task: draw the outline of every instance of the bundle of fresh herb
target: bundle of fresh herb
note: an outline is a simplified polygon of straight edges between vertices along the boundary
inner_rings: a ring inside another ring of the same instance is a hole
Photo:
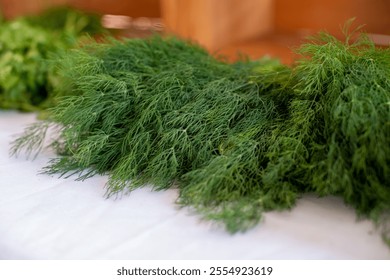
[[[61,88],[67,91],[59,105],[51,110],[52,125],[61,124],[58,140],[51,143],[63,157],[54,160],[46,171],[50,173],[80,173],[81,180],[93,175],[109,172],[110,176],[108,184],[109,194],[151,183],[160,189],[170,187],[176,183],[180,189],[180,203],[193,205],[200,209],[212,209],[223,208],[216,218],[224,220],[230,230],[235,231],[257,221],[263,208],[258,202],[261,195],[261,177],[262,155],[271,126],[279,118],[271,88],[281,88],[276,82],[256,83],[250,80],[254,67],[259,71],[270,68],[268,62],[242,62],[231,65],[217,60],[197,46],[175,39],[165,39],[155,37],[145,40],[137,39],[111,42],[106,45],[98,44],[74,51],[63,59],[62,64],[64,84]],[[31,127],[29,132],[15,142],[15,151],[25,147],[32,151],[41,141],[48,123],[44,122],[37,126]],[[236,211],[226,217],[226,213],[233,207]],[[241,207],[243,203],[248,207]]]
[[[95,18],[72,10],[55,10],[54,14],[50,13],[45,13],[42,17],[38,16],[18,19],[8,22],[4,22],[0,26],[0,108],[11,109],[17,109],[25,111],[31,111],[41,109],[49,106],[52,102],[52,91],[58,78],[54,66],[48,61],[55,57],[58,53],[75,46],[85,31],[97,31],[95,22]],[[89,28],[91,26],[96,29]]]
[[[98,174],[109,173],[108,193],[113,194],[152,183],[158,190],[175,186],[179,188],[179,204],[191,206],[208,218],[222,221],[230,232],[247,229],[258,222],[263,211],[291,208],[299,195],[305,192],[314,192],[320,195],[340,195],[361,213],[377,220],[388,213],[390,202],[389,172],[390,150],[390,51],[376,49],[370,41],[363,37],[355,43],[342,43],[325,33],[317,40],[303,46],[300,51],[306,58],[289,68],[272,61],[244,61],[230,64],[214,59],[199,47],[176,39],[162,39],[158,37],[142,40],[112,41],[108,44],[93,45],[64,56],[61,63],[63,79],[62,89],[64,96],[58,105],[51,110],[51,120],[31,125],[14,143],[13,154],[25,148],[30,153],[41,148],[47,130],[51,125],[60,129],[57,138],[51,144],[61,156],[51,162],[45,171],[65,175],[78,174],[79,180]]]
[[[302,46],[299,51],[306,59],[301,60],[292,71],[291,86],[294,93],[288,108],[288,118],[275,129],[267,152],[269,161],[262,173],[263,186],[272,189],[287,189],[294,193],[303,192],[314,192],[320,195],[338,195],[343,197],[345,202],[355,207],[358,213],[381,222],[384,227],[384,234],[387,239],[390,237],[389,224],[390,194],[390,49],[377,49],[372,42],[363,34],[354,42],[350,42],[352,34],[348,34],[346,29],[346,42],[341,42],[329,34],[323,33],[313,39],[313,41]]]

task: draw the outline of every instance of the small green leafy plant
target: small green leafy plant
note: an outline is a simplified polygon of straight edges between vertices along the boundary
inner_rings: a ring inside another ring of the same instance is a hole
[[[14,141],[13,154],[25,148],[29,153],[37,151],[42,147],[47,129],[53,125],[58,131],[57,137],[50,144],[61,156],[52,160],[46,168],[47,173],[65,176],[76,174],[80,180],[98,174],[110,174],[107,186],[109,195],[133,189],[151,183],[158,189],[177,187],[179,191],[178,204],[190,206],[207,218],[223,222],[231,232],[248,229],[256,224],[264,211],[291,208],[301,194],[312,191],[320,195],[340,195],[362,215],[387,225],[390,202],[390,105],[390,53],[388,49],[378,49],[363,35],[354,43],[339,41],[328,34],[322,34],[299,49],[305,58],[289,68],[271,60],[245,61],[229,64],[212,57],[198,46],[172,38],[164,39],[158,37],[90,45],[80,50],[75,50],[62,58],[62,98],[58,105],[50,110],[50,119],[30,126],[23,135]]]
[[[76,46],[81,36],[85,35],[87,31],[98,32],[96,18],[79,12],[68,9],[49,11],[41,16],[32,16],[1,23],[0,26],[0,108],[11,109],[17,109],[25,111],[32,111],[51,106],[52,102],[53,91],[58,79],[55,68],[50,62],[59,53],[63,51]]]

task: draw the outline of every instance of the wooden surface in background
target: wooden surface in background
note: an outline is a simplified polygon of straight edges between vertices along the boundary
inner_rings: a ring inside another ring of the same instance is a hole
[[[352,27],[357,27],[364,24],[363,30],[370,33],[383,34],[390,34],[390,0],[274,0],[274,7],[273,11],[274,15],[273,27],[274,33],[270,36],[264,36],[257,39],[235,43],[221,49],[218,53],[227,56],[230,60],[234,60],[239,57],[238,53],[243,53],[247,55],[252,59],[258,59],[264,56],[269,56],[280,59],[284,63],[290,64],[299,57],[294,52],[294,48],[298,47],[304,40],[309,35],[316,33],[321,30],[325,30],[337,36],[342,36],[341,28],[346,21],[351,18],[356,17],[355,22]],[[386,41],[388,46],[390,42],[387,36],[381,41]]]
[[[161,0],[162,15],[167,31],[178,35],[185,38],[190,38],[213,51],[227,45],[257,37],[272,32],[272,6],[273,0]]]
[[[356,17],[355,27],[365,24],[364,30],[371,33],[390,34],[390,0],[299,0],[274,0],[275,4],[275,31],[284,33],[299,32],[305,34],[311,34],[321,30],[325,30],[336,35],[341,35],[340,27],[350,18]]]
[[[291,63],[295,57],[291,49],[299,45],[303,37],[315,33],[320,30],[326,30],[337,35],[341,35],[340,28],[346,20],[356,16],[355,26],[365,24],[364,30],[371,33],[384,34],[390,34],[390,0],[141,0],[114,0],[110,1],[96,0],[0,0],[0,6],[5,17],[9,18],[19,15],[35,13],[45,8],[53,5],[70,4],[79,8],[105,13],[125,15],[136,17],[163,17],[168,30],[186,38],[190,38],[204,46],[214,53],[225,55],[232,60],[236,59],[239,53],[248,54],[253,60],[266,55],[279,58],[286,63]]]
[[[72,5],[81,9],[89,10],[94,11],[105,14],[125,15],[133,17],[160,17],[160,0],[97,0],[68,0]]]
[[[2,15],[6,18],[12,18],[28,14],[35,14],[47,8],[57,5],[63,5],[67,4],[70,0],[0,0],[0,10]]]
[[[35,14],[49,7],[60,5],[70,5],[81,9],[98,12],[99,13],[108,14],[125,15],[133,17],[160,17],[160,0],[109,0],[111,1],[103,0],[0,0],[0,6],[2,14],[6,18],[12,18],[27,14]]]

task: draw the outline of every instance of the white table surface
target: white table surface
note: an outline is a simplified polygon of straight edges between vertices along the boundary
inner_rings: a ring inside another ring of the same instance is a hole
[[[176,190],[153,192],[147,187],[135,191],[118,199],[106,199],[104,186],[107,178],[103,176],[97,176],[82,182],[73,180],[76,178],[61,179],[54,176],[38,175],[39,171],[53,155],[49,150],[45,152],[32,161],[22,156],[15,158],[9,158],[9,143],[15,134],[22,132],[24,127],[35,120],[35,115],[19,113],[12,111],[0,111],[0,259],[390,259],[390,249],[383,243],[380,234],[369,220],[358,221],[353,209],[346,207],[339,198],[331,197],[319,199],[313,195],[303,196],[292,211],[267,213],[261,223],[253,229],[245,233],[230,235],[221,228],[201,220],[199,216],[191,214],[188,209],[179,209],[175,203],[177,196]]]

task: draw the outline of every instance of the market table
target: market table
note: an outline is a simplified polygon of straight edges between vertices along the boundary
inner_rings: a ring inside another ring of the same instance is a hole
[[[10,142],[16,134],[21,133],[26,125],[35,121],[36,115],[0,110],[0,259],[390,259],[390,251],[381,238],[380,233],[369,220],[358,220],[353,209],[344,205],[341,199],[334,197],[318,198],[313,195],[306,195],[298,201],[297,206],[290,211],[266,213],[260,224],[247,232],[231,235],[215,224],[204,221],[187,208],[180,209],[175,203],[177,196],[177,190],[153,192],[151,185],[117,197],[105,198],[105,185],[108,178],[104,176],[97,176],[81,182],[72,177],[65,179],[38,173],[54,154],[47,149],[34,160],[26,160],[25,156],[9,157]]]

